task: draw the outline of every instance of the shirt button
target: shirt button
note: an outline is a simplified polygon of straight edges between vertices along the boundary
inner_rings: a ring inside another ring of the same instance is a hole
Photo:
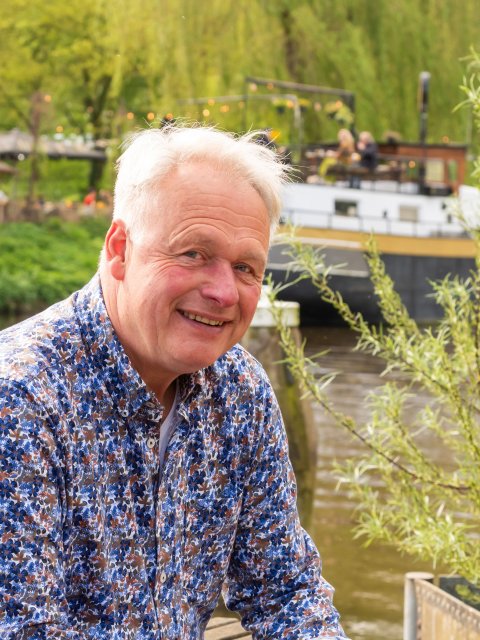
[[[156,443],[155,438],[151,437],[149,438],[148,438],[146,443],[148,448],[151,449],[153,449],[154,448]]]
[[[160,580],[161,584],[164,584],[166,582],[167,578],[167,575],[163,570],[160,575]]]
[[[128,411],[126,410],[119,410],[120,415],[123,417],[127,417],[128,415]]]

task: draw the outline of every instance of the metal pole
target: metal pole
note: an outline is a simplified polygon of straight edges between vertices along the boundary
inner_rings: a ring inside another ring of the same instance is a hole
[[[426,153],[425,148],[427,136],[428,107],[429,99],[429,93],[430,73],[426,71],[420,73],[419,80],[419,93],[418,97],[420,117],[420,125],[419,136],[423,151],[422,157],[419,163],[419,191],[421,194],[426,192],[425,177],[426,179]]]
[[[426,572],[410,572],[405,574],[404,591],[404,611],[403,634],[403,640],[419,640],[418,631],[418,624],[417,603],[415,585],[415,580],[425,580],[432,583],[434,578],[433,574]]]

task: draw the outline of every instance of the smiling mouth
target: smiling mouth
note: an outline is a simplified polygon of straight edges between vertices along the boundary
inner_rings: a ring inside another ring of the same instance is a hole
[[[198,315],[182,311],[183,316],[189,319],[206,325],[213,326],[222,326],[226,323],[224,321],[214,320]]]

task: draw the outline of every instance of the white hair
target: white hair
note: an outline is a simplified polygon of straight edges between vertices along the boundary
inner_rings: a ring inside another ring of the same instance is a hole
[[[117,163],[118,173],[114,193],[113,218],[124,222],[131,235],[137,238],[148,232],[146,214],[151,208],[152,198],[159,194],[169,174],[181,165],[192,162],[206,163],[215,169],[247,181],[260,195],[267,208],[272,234],[278,223],[281,210],[281,193],[291,171],[290,167],[282,163],[275,151],[256,142],[255,137],[259,133],[253,132],[240,136],[224,132],[212,127],[168,125],[160,129],[154,128],[145,129],[130,136],[125,143],[124,150]]]

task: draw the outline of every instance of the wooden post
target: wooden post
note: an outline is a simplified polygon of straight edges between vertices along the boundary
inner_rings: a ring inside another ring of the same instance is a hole
[[[404,592],[404,612],[403,635],[403,640],[418,640],[418,626],[417,603],[415,585],[415,580],[425,580],[433,583],[433,574],[426,572],[410,572],[405,575]]]
[[[297,503],[302,524],[308,531],[312,526],[317,451],[316,432],[309,401],[303,398],[298,385],[290,373],[286,364],[281,362],[284,357],[268,298],[264,293],[259,302],[256,313],[242,343],[261,363],[267,372],[279,402],[288,436],[290,456],[295,473],[298,489]],[[299,304],[295,302],[277,301],[278,308],[282,311],[283,323],[291,328],[296,340],[301,341],[299,326]]]

